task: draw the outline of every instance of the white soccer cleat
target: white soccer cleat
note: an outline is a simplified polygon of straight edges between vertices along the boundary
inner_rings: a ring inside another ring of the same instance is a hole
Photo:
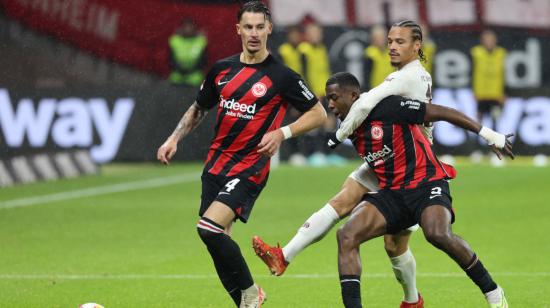
[[[509,308],[507,301],[505,297],[503,289],[499,286],[498,285],[498,289],[497,289],[500,294],[500,301],[497,303],[489,303],[489,308]]]
[[[260,308],[267,299],[266,292],[265,294],[264,290],[259,286],[255,284],[252,287],[242,292],[241,302],[239,308]]]

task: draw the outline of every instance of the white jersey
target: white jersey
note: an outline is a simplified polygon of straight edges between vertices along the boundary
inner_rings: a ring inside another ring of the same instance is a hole
[[[383,83],[365,93],[362,93],[352,106],[348,114],[335,134],[338,140],[343,141],[359,127],[367,117],[373,108],[383,99],[391,95],[398,95],[427,103],[431,103],[432,80],[430,75],[424,68],[419,60],[414,60],[401,68],[401,69],[390,74],[386,78]],[[431,143],[432,141],[431,127],[423,127],[423,132]]]

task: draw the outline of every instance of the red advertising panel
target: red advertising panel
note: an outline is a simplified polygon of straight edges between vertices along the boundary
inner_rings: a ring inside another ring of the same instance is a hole
[[[109,0],[0,0],[7,15],[18,20],[35,29],[49,34],[103,57],[144,70],[164,74],[168,74],[168,38],[178,26],[183,18],[191,18],[207,36],[209,44],[207,50],[209,63],[240,51],[240,43],[235,29],[237,5],[222,5],[148,0],[125,1]]]

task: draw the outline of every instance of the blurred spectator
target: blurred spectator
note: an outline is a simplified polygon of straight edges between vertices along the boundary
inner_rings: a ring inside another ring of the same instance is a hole
[[[281,45],[278,49],[278,53],[285,65],[304,77],[302,66],[302,56],[298,48],[299,45],[302,41],[302,31],[299,25],[287,27],[287,38],[286,42]]]
[[[478,119],[480,122],[485,115],[490,115],[493,121],[492,126],[494,128],[505,100],[504,82],[505,78],[505,66],[506,50],[497,45],[497,36],[492,30],[486,30],[482,32],[480,39],[481,44],[473,47],[471,50],[471,54],[473,62],[472,79],[472,85],[474,94],[478,104]]]
[[[169,79],[172,84],[178,85],[199,86],[204,78],[203,70],[206,63],[206,52],[207,40],[204,34],[200,33],[191,19],[185,18],[182,22],[173,35],[169,39],[169,55],[171,71]]]
[[[387,76],[394,71],[394,68],[392,67],[387,46],[387,32],[384,27],[377,25],[378,26],[373,26],[370,32],[370,45],[365,50],[365,56],[367,61],[365,67],[368,73],[369,87],[372,88],[382,83]]]
[[[486,114],[490,116],[492,122],[490,127],[495,128],[505,100],[505,66],[506,50],[497,45],[497,35],[491,30],[485,30],[481,33],[480,40],[480,45],[474,46],[471,50],[471,55],[473,64],[472,75],[472,87],[478,106],[478,119],[481,123]],[[480,151],[475,151],[472,155],[472,160],[477,161],[480,159]],[[503,162],[494,157],[490,160],[495,163],[499,163]]]
[[[305,79],[304,76],[302,64],[302,55],[298,48],[303,39],[303,33],[301,28],[298,24],[287,28],[286,42],[279,46],[278,51],[279,56],[284,63],[290,68],[299,74]],[[291,138],[285,142],[285,147],[289,149],[290,155],[289,160],[290,164],[297,166],[303,166],[307,164],[305,154],[307,150],[304,143],[301,138]],[[298,119],[301,114],[296,109],[292,108],[288,112],[285,121],[289,123],[293,122]]]
[[[323,97],[325,93],[325,84],[331,73],[330,68],[327,49],[323,42],[323,29],[318,23],[313,22],[305,25],[305,41],[299,44],[298,49],[302,55],[302,60],[303,76],[317,97]]]
[[[421,62],[426,70],[430,75],[433,75],[433,69],[434,57],[437,49],[436,45],[430,37],[429,28],[427,24],[421,24],[422,32],[423,36],[422,49],[426,59],[426,62]]]
[[[298,50],[301,54],[303,76],[316,96],[320,98],[326,109],[326,100],[324,99],[326,82],[331,74],[330,65],[327,49],[323,42],[323,29],[317,22],[308,22],[305,27],[304,36],[305,40],[299,44]],[[301,153],[296,153],[290,157],[290,162],[299,164],[303,157],[307,157],[307,163],[311,166],[324,166],[329,164],[338,165],[344,164],[346,160],[334,153],[327,155],[328,149],[325,145],[325,132],[334,130],[336,127],[336,120],[332,113],[328,113],[329,115],[324,127],[309,132],[302,138],[303,142],[303,146],[301,146]]]

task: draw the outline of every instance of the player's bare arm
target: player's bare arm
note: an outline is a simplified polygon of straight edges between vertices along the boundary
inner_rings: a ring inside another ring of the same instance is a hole
[[[157,155],[157,159],[165,164],[169,164],[169,162],[177,150],[177,144],[181,139],[187,135],[196,128],[207,114],[207,110],[203,109],[195,102],[194,102],[185,113],[182,117],[177,126],[173,132],[167,139],[162,146],[158,148]]]
[[[460,112],[454,109],[434,104],[426,104],[426,112],[424,118],[424,120],[428,122],[441,121],[445,121],[470,131],[480,135],[481,137],[485,139],[490,146],[493,152],[497,155],[500,160],[503,156],[501,150],[512,159],[514,159],[514,155],[512,151],[512,144],[510,139],[514,134],[503,135],[485,127],[482,127],[479,123]]]
[[[320,102],[317,102],[312,108],[305,112],[294,122],[287,126],[270,132],[264,135],[258,146],[258,152],[267,156],[273,156],[279,148],[283,140],[293,136],[297,136],[323,125],[327,117],[326,112]]]

